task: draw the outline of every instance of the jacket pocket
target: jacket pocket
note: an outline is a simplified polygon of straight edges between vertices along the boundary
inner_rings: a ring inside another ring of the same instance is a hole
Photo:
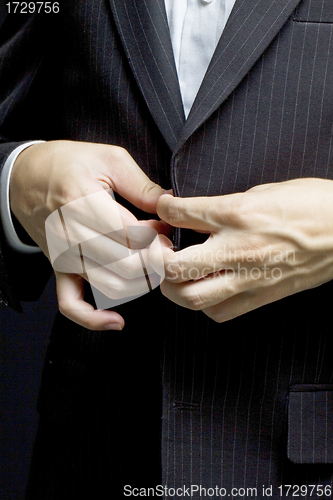
[[[301,384],[291,386],[289,394],[288,425],[288,458],[293,462],[299,464],[316,464],[333,463],[333,384],[325,384],[321,385],[317,384]]]
[[[299,5],[295,11],[294,17],[294,21],[304,22],[325,23],[333,23],[333,4],[332,0],[302,0]]]

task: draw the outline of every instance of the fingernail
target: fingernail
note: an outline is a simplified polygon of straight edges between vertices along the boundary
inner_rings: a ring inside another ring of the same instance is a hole
[[[105,330],[115,330],[120,331],[122,330],[122,326],[118,323],[112,323],[105,325]]]

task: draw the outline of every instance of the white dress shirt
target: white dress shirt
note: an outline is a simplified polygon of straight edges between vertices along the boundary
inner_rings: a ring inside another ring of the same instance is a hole
[[[224,28],[236,0],[165,0],[165,4],[174,54],[185,114],[186,118],[189,113]],[[0,183],[1,193],[0,201],[1,205],[0,210],[3,229],[8,242],[12,248],[20,252],[33,253],[40,251],[38,247],[29,246],[22,243],[16,234],[12,220],[9,199],[9,187],[10,177],[13,165],[19,153],[31,145],[39,141],[34,141],[23,145],[14,150],[7,160],[2,170]]]
[[[185,114],[187,118],[219,40],[236,0],[165,0],[165,3],[175,60],[181,91]]]

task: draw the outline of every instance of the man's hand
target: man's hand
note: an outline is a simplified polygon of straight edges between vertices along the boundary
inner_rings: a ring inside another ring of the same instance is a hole
[[[166,278],[161,286],[162,293],[171,300],[184,307],[202,311],[217,322],[226,321],[259,307],[303,290],[315,287],[333,278],[333,181],[316,179],[299,179],[278,183],[258,186],[243,193],[214,197],[188,198],[180,199],[165,194],[157,202],[157,214],[172,226],[192,229],[196,231],[209,233],[209,237],[203,244],[192,246],[175,253],[170,242],[165,236],[160,236],[164,257]],[[150,262],[154,261],[154,246],[150,250]]]
[[[127,152],[121,148],[107,145],[66,141],[51,141],[29,147],[19,155],[13,168],[10,187],[10,202],[13,213],[24,228],[55,266],[59,307],[63,314],[79,324],[93,330],[112,329],[122,329],[125,320],[116,312],[104,310],[96,310],[84,300],[83,278],[92,277],[94,286],[112,298],[142,294],[147,286],[147,276],[142,276],[142,266],[145,261],[145,255],[132,252],[133,247],[144,248],[146,243],[133,235],[138,227],[138,234],[146,233],[149,227],[160,233],[166,226],[155,220],[139,221],[126,209],[117,203],[108,192],[114,191],[145,212],[156,213],[156,202],[164,191],[161,187],[151,182]],[[49,225],[52,244],[46,242],[45,223],[51,213],[60,219]],[[71,252],[62,252],[68,259],[55,259],[63,250],[70,247]],[[79,248],[84,253],[75,258]],[[128,265],[124,266],[125,258]]]

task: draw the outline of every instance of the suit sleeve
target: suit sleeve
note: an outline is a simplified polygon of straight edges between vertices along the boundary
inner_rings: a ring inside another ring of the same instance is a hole
[[[57,86],[58,80],[55,76],[57,59],[56,54],[57,38],[55,30],[56,15],[30,14],[8,14],[0,27],[0,175],[6,161],[13,150],[22,144],[35,140],[49,140],[58,138],[59,130],[56,125],[57,120],[53,115],[58,103],[59,87]],[[49,264],[45,256],[39,254],[25,255],[12,249],[8,244],[1,225],[0,230],[0,303],[21,311],[20,300],[37,300],[51,272]],[[17,222],[16,228],[22,240],[28,242],[26,234]]]

